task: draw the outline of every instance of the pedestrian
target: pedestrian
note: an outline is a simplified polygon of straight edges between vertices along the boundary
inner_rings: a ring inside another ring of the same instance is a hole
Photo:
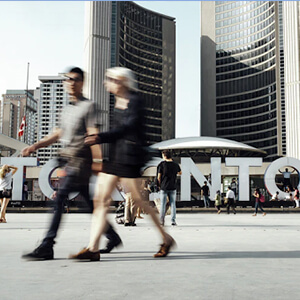
[[[160,225],[159,219],[154,209],[150,207],[149,202],[143,201],[140,191],[140,172],[141,168],[145,163],[145,156],[144,147],[145,142],[144,125],[144,107],[143,102],[135,92],[136,88],[136,80],[132,71],[126,68],[120,67],[115,67],[107,70],[106,75],[105,86],[108,92],[112,93],[115,97],[113,128],[109,131],[87,137],[84,142],[88,145],[110,143],[110,160],[103,163],[103,171],[98,177],[98,181],[103,180],[104,184],[101,189],[97,186],[94,201],[95,209],[94,207],[91,229],[90,240],[88,246],[76,254],[70,256],[71,259],[87,260],[94,261],[100,260],[99,247],[100,240],[106,226],[106,219],[110,204],[112,193],[118,180],[127,187],[137,205],[144,209],[144,211],[150,215],[157,229],[161,234],[163,241],[159,251],[153,257],[163,257],[167,256],[170,250],[175,243],[174,239],[169,235],[165,231]]]
[[[285,170],[283,173],[280,169],[278,170],[283,176],[283,185],[284,191],[287,191],[289,185],[291,184],[290,181],[291,174],[295,172],[296,170],[295,168],[291,168],[293,169],[291,173],[288,168],[285,168]]]
[[[27,201],[28,199],[28,183],[29,182],[25,181],[23,187],[23,200]]]
[[[237,183],[236,178],[232,178],[232,180],[230,184],[231,190],[234,192],[235,198],[236,201],[238,197],[237,198],[238,194],[238,187]]]
[[[201,188],[201,196],[203,196],[204,200],[204,204],[205,208],[211,207],[210,206],[210,201],[209,196],[210,192],[209,188],[207,184],[207,181],[204,181],[204,185]]]
[[[299,190],[297,186],[296,187],[294,193],[295,208],[299,208]]]
[[[136,207],[134,199],[132,198],[132,194],[131,192],[127,192],[125,195],[125,203],[124,222],[124,226],[136,226],[135,219],[136,221]]]
[[[279,197],[279,191],[276,191],[276,192],[272,197],[270,201],[279,201],[280,200]]]
[[[253,194],[253,195],[255,198],[255,214],[254,212],[253,216],[256,216],[258,212],[258,207],[263,212],[263,216],[267,215],[266,214],[266,213],[263,208],[262,205],[262,204],[265,200],[264,201],[264,197],[261,193],[259,188],[256,188]]]
[[[82,89],[84,82],[84,73],[80,68],[74,67],[66,74],[65,87],[69,95],[70,105],[66,106],[61,116],[61,127],[56,129],[49,135],[32,145],[25,148],[21,151],[22,156],[28,156],[32,153],[41,148],[46,147],[59,140],[63,141],[64,147],[60,152],[59,161],[61,166],[65,166],[66,175],[64,180],[54,199],[55,203],[54,212],[49,228],[41,244],[33,251],[22,256],[24,259],[38,260],[42,259],[46,260],[55,258],[53,248],[61,220],[64,208],[64,204],[70,192],[80,192],[92,211],[92,203],[89,196],[89,180],[91,175],[92,165],[97,169],[102,156],[101,149],[98,145],[90,147],[84,144],[84,137],[88,134],[93,134],[98,133],[96,126],[96,110],[93,102],[83,97],[82,93]],[[110,251],[115,247],[121,244],[121,240],[110,224],[107,224],[107,235],[109,241],[104,251]]]
[[[235,203],[235,197],[234,193],[231,188],[232,187],[228,186],[228,190],[226,194],[226,199],[227,203],[226,206],[227,210],[227,214],[230,214],[230,206],[232,209],[234,214],[236,214]]]
[[[222,203],[221,202],[221,197],[219,189],[216,193],[215,198],[215,206],[217,210],[217,213],[220,214],[221,212],[221,207]]]
[[[6,211],[7,207],[12,195],[12,176],[17,172],[18,168],[17,167],[6,165],[5,163],[0,170],[0,198],[1,208],[0,219],[0,223],[7,223],[6,216]]]
[[[181,170],[179,165],[173,161],[170,150],[163,150],[162,153],[163,162],[159,164],[157,169],[158,177],[158,182],[160,189],[161,202],[160,215],[160,221],[162,226],[164,226],[165,220],[167,197],[168,197],[171,210],[171,225],[176,227],[176,183],[177,175],[181,175]]]

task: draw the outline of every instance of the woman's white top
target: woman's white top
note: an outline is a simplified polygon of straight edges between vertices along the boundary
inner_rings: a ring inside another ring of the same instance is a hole
[[[8,172],[10,173],[7,173],[3,179],[0,178],[0,191],[3,191],[3,189],[11,189],[12,187],[11,188],[12,178],[12,171]]]

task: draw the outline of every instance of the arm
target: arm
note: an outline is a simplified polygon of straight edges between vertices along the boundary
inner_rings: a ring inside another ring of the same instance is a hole
[[[129,134],[136,131],[141,126],[142,120],[142,104],[139,99],[131,99],[128,110],[129,113],[127,118],[121,126],[114,128],[109,131],[100,133],[97,135],[88,136],[85,140],[85,143],[88,145],[107,143],[111,143],[121,138],[126,134]]]
[[[102,169],[102,150],[100,145],[95,144],[95,145],[90,146],[92,154],[93,159],[92,170],[96,172],[100,172]],[[98,134],[99,132],[97,128],[88,127],[87,130],[87,134],[89,135]]]
[[[12,171],[12,175],[13,175],[17,172],[18,168],[13,166],[7,166],[11,169],[14,169]]]
[[[52,144],[57,141],[61,137],[62,131],[62,129],[54,129],[54,130],[50,135],[46,136],[43,138],[38,142],[32,145],[25,148],[21,151],[21,155],[25,157],[30,155],[32,153],[41,148],[46,147]]]
[[[283,172],[279,169],[278,168],[278,172],[282,174]]]
[[[159,184],[160,187],[161,184],[161,173],[158,173],[157,180]]]

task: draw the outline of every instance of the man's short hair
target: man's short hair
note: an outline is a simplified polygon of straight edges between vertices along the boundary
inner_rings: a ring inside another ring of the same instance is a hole
[[[67,72],[70,73],[76,73],[80,75],[82,79],[83,82],[84,80],[84,73],[82,69],[78,67],[73,67]]]
[[[169,150],[163,150],[162,152],[164,156],[168,159],[171,159],[172,158],[171,151]]]

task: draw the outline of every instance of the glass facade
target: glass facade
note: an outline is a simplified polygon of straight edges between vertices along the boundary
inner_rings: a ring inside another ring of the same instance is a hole
[[[276,158],[280,152],[278,148],[278,107],[278,98],[284,103],[284,77],[281,78],[281,99],[277,89],[278,85],[277,68],[283,63],[279,58],[283,59],[283,44],[281,40],[279,56],[277,49],[277,35],[276,26],[282,29],[282,21],[280,24],[280,14],[276,14],[276,3],[272,1],[239,1],[233,2],[215,1],[215,17],[216,65],[216,92],[217,136],[234,140],[259,148],[267,152],[269,161]],[[282,142],[282,149],[285,149],[285,140],[283,135]]]
[[[118,59],[118,65],[129,68],[134,71],[137,79],[139,92],[145,102],[146,110],[146,134],[148,143],[153,144],[162,140],[162,101],[163,79],[163,16],[154,12],[145,9],[129,1],[121,1],[117,4],[119,9],[118,30],[119,37],[117,53]],[[111,117],[113,112],[111,104]]]

